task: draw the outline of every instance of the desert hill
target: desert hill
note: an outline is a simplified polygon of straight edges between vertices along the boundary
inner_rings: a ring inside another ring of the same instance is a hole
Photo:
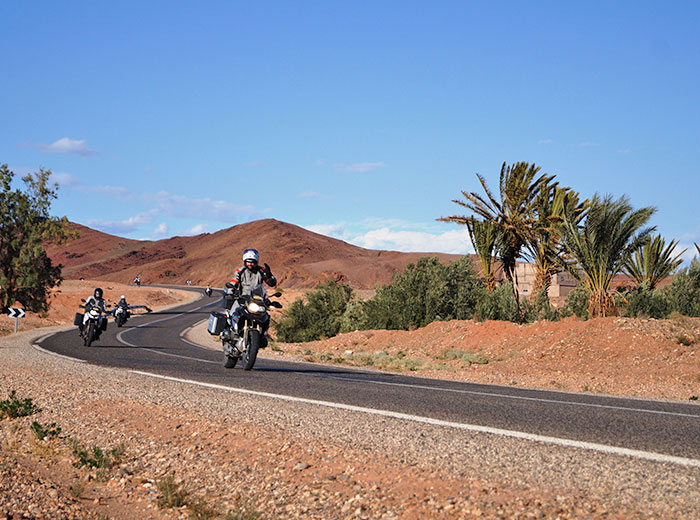
[[[176,237],[155,241],[142,241],[123,238],[97,231],[79,224],[71,223],[71,228],[79,233],[79,237],[62,244],[49,247],[48,253],[54,263],[63,265],[63,276],[68,279],[101,279],[125,283],[129,283],[138,275],[146,284],[185,284],[188,279],[194,284],[221,287],[241,264],[241,256],[244,249],[253,247],[261,251],[261,261],[269,263],[278,279],[280,287],[295,288],[312,288],[329,277],[346,282],[356,289],[373,289],[378,285],[389,283],[394,272],[403,270],[407,265],[425,256],[436,256],[445,263],[459,259],[460,255],[437,253],[409,253],[365,249],[348,243],[309,231],[298,226],[272,219],[264,219],[234,226],[214,233],[206,233],[189,237]]]

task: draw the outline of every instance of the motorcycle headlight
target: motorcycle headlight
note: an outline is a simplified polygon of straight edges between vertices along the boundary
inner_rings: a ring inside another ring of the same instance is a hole
[[[254,302],[249,302],[248,307],[249,312],[256,314],[265,312],[265,307]]]

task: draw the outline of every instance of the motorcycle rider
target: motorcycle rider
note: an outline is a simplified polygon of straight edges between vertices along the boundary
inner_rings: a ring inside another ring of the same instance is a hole
[[[246,249],[243,254],[243,266],[237,269],[229,283],[233,285],[233,293],[239,295],[250,294],[254,288],[261,286],[263,282],[272,287],[276,287],[277,281],[268,264],[264,262],[264,267],[260,267],[259,262],[259,252],[254,249]]]
[[[271,287],[275,287],[277,283],[276,279],[267,263],[264,263],[264,267],[260,267],[259,262],[259,252],[255,249],[250,248],[245,250],[242,257],[244,265],[236,270],[232,278],[226,285],[228,287],[223,305],[230,310],[236,297],[243,295],[250,295],[257,288],[262,287],[263,282]],[[231,332],[232,336],[231,340],[235,343],[239,338],[236,325],[240,316],[237,308],[232,315],[231,320],[233,327]],[[222,335],[227,334],[225,330]]]
[[[94,306],[96,306],[101,309],[102,312],[105,312],[106,308],[106,303],[103,297],[103,289],[98,287],[99,288],[95,288],[93,295],[91,296],[85,301],[84,306],[86,312],[84,313],[83,324],[79,326],[80,332],[82,333],[85,325],[89,319],[89,315],[87,311]]]
[[[122,308],[128,318],[128,312],[129,306],[124,295],[123,294],[117,304],[117,308]]]

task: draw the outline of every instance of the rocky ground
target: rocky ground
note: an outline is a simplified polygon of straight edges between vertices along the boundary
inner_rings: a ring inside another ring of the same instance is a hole
[[[0,402],[16,389],[18,398],[31,398],[39,410],[28,417],[0,420],[0,518],[563,518],[700,518],[699,470],[474,433],[447,431],[443,428],[240,395],[222,397],[220,392],[50,357],[31,347],[32,339],[46,332],[30,330],[0,339]],[[469,381],[686,400],[700,394],[700,364],[697,359],[700,330],[698,320],[634,320],[611,318],[586,322],[572,320],[523,326],[497,322],[446,322],[413,331],[365,331],[307,344],[273,344],[265,355],[334,363],[345,363]],[[217,349],[200,324],[191,331],[190,339]],[[71,297],[67,286],[59,296],[72,318],[72,300],[86,288],[79,285]],[[60,431],[39,441],[31,426],[34,421],[47,432],[53,422]],[[172,303],[183,296],[169,292],[159,304]],[[102,469],[79,463],[100,458]],[[95,458],[95,445],[108,455]],[[138,291],[130,301],[145,295]]]

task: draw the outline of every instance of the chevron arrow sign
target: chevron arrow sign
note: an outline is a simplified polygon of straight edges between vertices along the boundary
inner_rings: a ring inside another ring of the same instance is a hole
[[[7,308],[9,317],[20,318],[24,317],[25,313],[24,309],[16,308]]]

